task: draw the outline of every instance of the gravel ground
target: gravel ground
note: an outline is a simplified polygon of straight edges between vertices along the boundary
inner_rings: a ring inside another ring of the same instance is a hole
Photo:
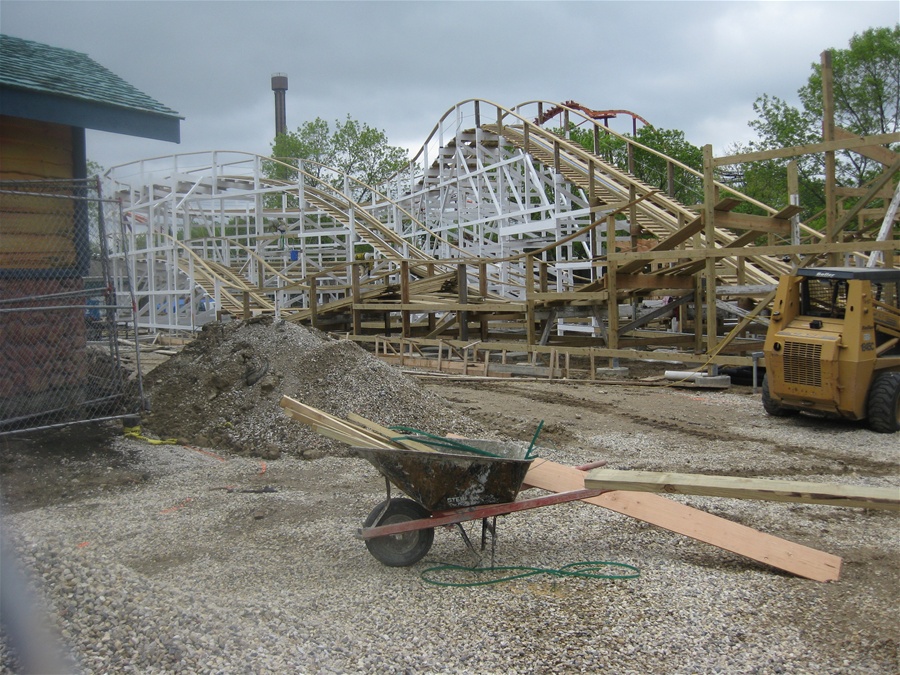
[[[430,553],[412,568],[387,568],[375,560],[352,534],[383,495],[383,479],[363,460],[327,456],[308,461],[285,453],[275,460],[178,445],[154,445],[119,437],[91,441],[91,450],[78,457],[49,453],[38,466],[9,459],[16,447],[8,442],[2,471],[5,551],[16,550],[68,660],[60,669],[82,672],[533,673],[898,673],[900,545],[896,512],[692,497],[677,500],[771,533],[844,557],[842,580],[824,584],[794,577],[733,554],[587,504],[565,504],[501,518],[496,564],[557,568],[576,561],[607,560],[639,567],[639,579],[595,580],[540,575],[496,585],[458,588],[425,584],[420,574],[436,563],[472,564],[457,533],[439,529]],[[456,416],[526,443],[543,418],[542,457],[573,465],[606,458],[610,467],[716,473],[897,487],[899,440],[852,425],[813,419],[772,419],[762,413],[758,396],[741,387],[725,393],[579,383],[440,383],[428,384],[429,396],[441,396]],[[23,657],[2,644],[1,672],[23,670]]]

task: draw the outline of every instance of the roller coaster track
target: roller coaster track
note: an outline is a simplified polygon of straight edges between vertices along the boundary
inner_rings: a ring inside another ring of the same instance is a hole
[[[500,129],[495,125],[486,125],[486,129],[503,136],[509,142],[548,165],[558,167],[561,174],[569,181],[585,190],[593,190],[600,205],[614,205],[639,195],[652,195],[636,207],[636,222],[642,231],[650,233],[660,241],[653,249],[667,250],[686,243],[695,235],[699,236],[702,246],[707,246],[702,216],[622,170],[610,165],[597,156],[590,155],[584,149],[552,132],[531,123],[519,120],[517,125],[504,124]],[[778,276],[788,270],[788,265],[765,258],[748,257],[744,272],[753,283],[774,284]],[[760,234],[755,231],[738,238],[721,229],[716,229],[714,245],[722,247],[738,247],[752,242]],[[653,258],[649,256],[646,261],[636,261],[619,271],[627,273],[640,269]],[[735,278],[737,274],[737,263],[726,259],[724,263]],[[682,273],[691,274],[697,271],[688,266]]]

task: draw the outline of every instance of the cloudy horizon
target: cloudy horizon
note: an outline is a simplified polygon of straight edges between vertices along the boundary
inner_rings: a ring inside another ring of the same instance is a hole
[[[658,127],[681,130],[694,145],[712,144],[717,154],[752,139],[753,102],[764,93],[797,103],[797,90],[805,84],[823,49],[846,49],[852,36],[872,27],[896,25],[898,14],[896,1],[719,2],[659,1],[635,2],[570,1],[510,2],[424,1],[411,2],[205,1],[99,1],[0,0],[0,29],[5,34],[82,52],[184,117],[180,144],[88,131],[88,157],[106,167],[158,155],[207,150],[234,150],[268,155],[274,134],[274,100],[269,78],[275,72],[289,75],[286,105],[289,131],[319,116],[330,123],[350,117],[386,132],[390,143],[416,151],[442,115],[459,101],[480,97],[510,108],[526,100],[576,101],[592,109],[630,109]]]

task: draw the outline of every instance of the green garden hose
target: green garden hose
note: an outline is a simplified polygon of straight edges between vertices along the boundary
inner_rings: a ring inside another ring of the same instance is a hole
[[[557,569],[520,566],[510,566],[473,568],[450,564],[443,564],[423,570],[420,575],[423,581],[433,585],[447,587],[471,587],[491,585],[542,574],[546,574],[557,577],[573,577],[589,579],[625,580],[640,577],[640,570],[636,567],[623,563],[604,561],[584,561],[569,564]],[[441,580],[434,577],[442,572],[475,574],[480,575],[491,573],[507,573],[504,575],[493,579],[459,582]],[[609,568],[620,568],[622,572],[602,572]]]

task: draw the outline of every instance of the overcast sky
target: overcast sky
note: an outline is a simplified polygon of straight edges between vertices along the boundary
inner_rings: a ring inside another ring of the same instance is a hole
[[[350,116],[386,132],[390,143],[417,150],[443,113],[464,99],[483,98],[509,107],[530,100],[575,101],[594,109],[629,109],[656,126],[682,130],[694,145],[712,144],[719,155],[733,143],[751,140],[752,102],[764,92],[793,102],[823,49],[846,48],[852,35],[874,26],[893,26],[899,19],[898,1],[713,2],[586,2],[546,1],[519,2],[409,1],[403,2],[205,1],[82,1],[0,0],[0,29],[3,33],[83,52],[142,91],[183,115],[180,145],[89,131],[87,156],[105,167],[157,155],[211,149],[237,150],[269,154],[274,133],[274,101],[270,78],[275,71],[288,74],[287,121],[290,131],[319,116],[330,122]]]

